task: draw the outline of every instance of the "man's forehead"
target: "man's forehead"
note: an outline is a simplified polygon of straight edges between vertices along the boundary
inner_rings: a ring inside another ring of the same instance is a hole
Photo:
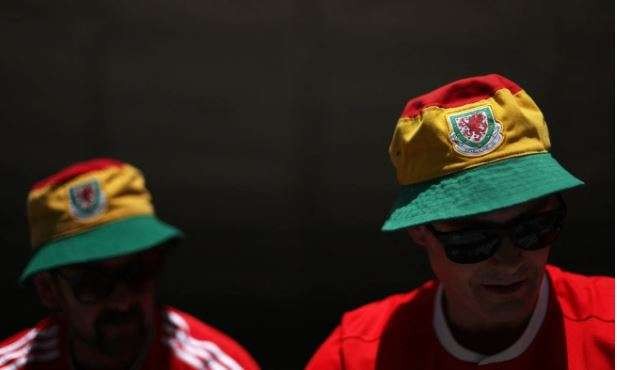
[[[92,262],[76,264],[63,267],[60,269],[67,271],[100,270],[116,270],[134,262],[147,263],[161,258],[163,255],[162,251],[155,249],[133,254],[119,256]]]
[[[139,257],[133,256],[121,256],[97,261],[76,264],[64,266],[60,268],[61,271],[70,273],[75,272],[79,272],[89,270],[115,270],[121,268],[134,261],[139,259]]]
[[[513,206],[502,209],[489,212],[469,217],[448,220],[444,220],[434,223],[440,225],[453,226],[453,225],[469,223],[494,223],[498,224],[507,222],[520,216],[529,213],[539,212],[552,207],[559,202],[556,195],[545,197],[533,200]]]

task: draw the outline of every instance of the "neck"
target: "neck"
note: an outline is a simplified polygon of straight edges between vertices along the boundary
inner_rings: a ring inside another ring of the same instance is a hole
[[[529,322],[531,314],[521,322],[505,324],[494,324],[484,323],[484,325],[473,327],[459,325],[451,319],[446,308],[444,311],[452,335],[457,342],[464,347],[472,351],[486,355],[493,355],[507,349],[521,337]],[[447,306],[445,299],[443,305]]]

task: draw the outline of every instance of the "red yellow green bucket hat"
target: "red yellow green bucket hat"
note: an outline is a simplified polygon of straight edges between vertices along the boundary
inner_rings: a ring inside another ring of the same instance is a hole
[[[402,187],[382,230],[391,231],[441,220],[464,217],[492,211],[522,203],[584,184],[560,165],[550,154],[550,142],[548,129],[542,113],[530,96],[515,83],[500,75],[492,74],[458,80],[409,101],[397,123],[389,149],[390,158],[395,168],[398,182]]]
[[[74,164],[49,177],[38,182],[30,190],[27,201],[27,209],[32,249],[33,253],[20,278],[22,282],[39,272],[71,264],[89,262],[137,252],[157,246],[165,242],[182,236],[181,231],[161,221],[155,216],[150,194],[146,188],[144,178],[138,169],[126,163],[106,158],[100,158]]]

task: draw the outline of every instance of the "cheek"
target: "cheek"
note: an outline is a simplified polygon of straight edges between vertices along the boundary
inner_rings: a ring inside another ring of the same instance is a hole
[[[70,324],[72,328],[78,332],[81,337],[86,338],[93,338],[95,333],[94,323],[103,309],[101,305],[97,304],[88,305],[82,304],[74,298],[72,294],[67,287],[61,286],[58,291],[60,296],[60,309],[65,320]]]
[[[141,291],[135,294],[133,303],[141,308],[141,312],[142,311],[147,324],[152,321],[157,307],[156,300],[156,284],[153,282],[146,284]]]
[[[145,316],[146,321],[149,322],[153,319],[156,306],[155,301],[155,297],[154,293],[149,293],[151,294],[145,294],[141,300],[140,301],[141,307]]]
[[[457,292],[457,295],[464,295],[470,290],[469,283],[475,272],[479,264],[458,264],[453,262],[448,259],[442,247],[433,242],[431,245],[426,248],[428,257],[433,271],[437,278],[443,285],[446,290],[452,292]]]
[[[156,282],[153,281],[147,282],[138,294],[139,298],[137,298],[145,304],[147,303],[151,304],[155,301],[156,295],[157,286]]]
[[[550,248],[544,248],[544,249],[533,251],[523,251],[522,255],[524,259],[525,266],[528,272],[527,276],[535,280],[535,285],[534,283],[535,290],[539,289],[540,284],[543,276],[546,263],[550,252]]]
[[[550,251],[550,247],[534,251],[523,251],[523,255],[530,265],[532,265],[537,268],[543,269],[547,261]]]

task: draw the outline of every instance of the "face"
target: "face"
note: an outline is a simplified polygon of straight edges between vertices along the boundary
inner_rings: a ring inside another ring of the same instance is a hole
[[[98,354],[119,360],[130,362],[143,347],[153,323],[155,308],[155,279],[163,258],[161,251],[155,249],[137,254],[114,258],[95,263],[68,266],[48,274],[49,281],[52,300],[62,317],[70,325],[72,338],[78,345],[85,346]]]
[[[550,246],[536,250],[524,250],[515,246],[509,236],[503,237],[494,254],[481,262],[465,264],[452,262],[446,255],[443,246],[432,231],[424,225],[407,230],[413,240],[425,248],[433,271],[443,285],[446,301],[446,311],[450,320],[462,327],[470,329],[494,326],[517,326],[526,320],[534,309],[549,252]],[[434,223],[432,228],[437,232],[451,232],[487,224],[494,225],[505,224],[513,220],[541,213],[558,207],[559,202],[556,196],[531,202],[475,217]]]

